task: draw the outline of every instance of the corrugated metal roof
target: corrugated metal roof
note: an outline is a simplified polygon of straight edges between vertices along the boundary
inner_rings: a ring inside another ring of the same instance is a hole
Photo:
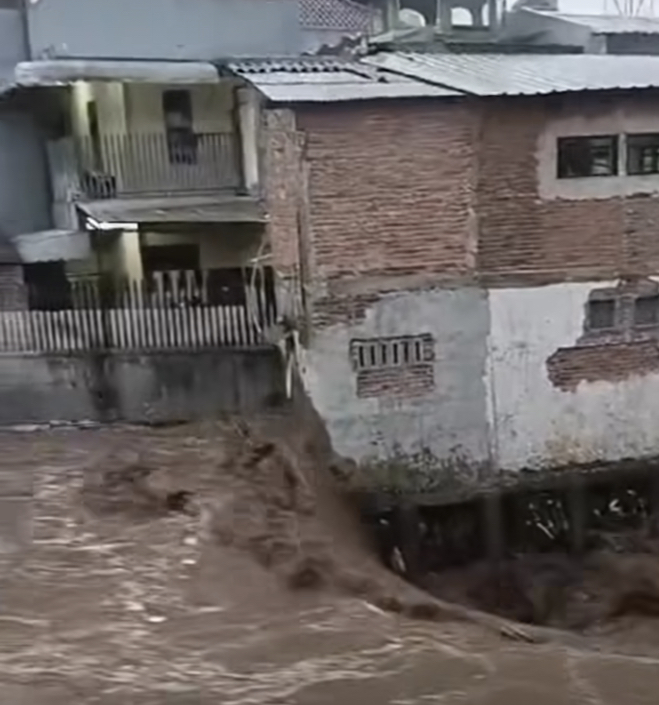
[[[84,213],[100,223],[214,223],[265,222],[266,218],[263,208],[255,199],[248,197],[183,196],[179,197],[139,198],[103,200],[81,203],[76,206]]]
[[[659,87],[659,56],[632,56],[575,54],[571,55],[538,55],[446,54],[427,54],[408,52],[393,52],[373,55],[362,60],[372,65],[409,77],[468,94],[480,96],[511,95],[534,95],[571,92]]]
[[[582,15],[533,10],[536,13],[551,17],[557,17],[563,20],[586,26],[595,34],[625,34],[629,33],[646,34],[659,34],[659,20],[651,17],[627,17],[611,15]]]
[[[276,102],[334,102],[373,99],[415,97],[449,97],[459,95],[456,91],[431,85],[360,62],[335,58],[310,58],[284,60],[259,60],[231,62],[225,66],[234,74],[242,77],[253,85],[267,98]]]

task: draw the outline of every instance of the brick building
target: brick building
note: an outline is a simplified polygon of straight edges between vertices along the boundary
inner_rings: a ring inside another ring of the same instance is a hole
[[[309,396],[325,420],[337,450],[392,478],[402,489],[432,489],[453,478],[486,480],[492,473],[659,456],[659,238],[659,60],[652,57],[380,54],[349,65],[337,61],[236,67],[267,99],[262,136],[272,258],[305,326],[302,374]]]

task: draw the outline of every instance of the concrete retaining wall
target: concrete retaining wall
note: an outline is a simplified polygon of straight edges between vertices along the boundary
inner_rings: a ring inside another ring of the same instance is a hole
[[[73,421],[87,420],[136,422],[193,420],[228,413],[257,411],[266,408],[283,397],[283,377],[278,353],[273,349],[239,351],[220,350],[200,352],[168,352],[144,354],[76,355],[0,355],[0,425],[58,420]]]

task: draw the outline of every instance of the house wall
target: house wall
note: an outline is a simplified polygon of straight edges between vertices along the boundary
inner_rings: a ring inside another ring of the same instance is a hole
[[[474,142],[478,123],[465,105],[402,101],[345,106],[272,111],[266,119],[266,191],[270,221],[268,226],[275,268],[286,281],[296,278],[303,287],[313,328],[307,343],[301,371],[310,398],[326,422],[336,450],[369,465],[373,471],[404,487],[432,485],[481,470],[488,463],[485,374],[488,311],[486,294],[475,286],[440,288],[442,284],[467,281],[474,264],[474,220],[469,204],[474,186]],[[429,335],[432,360],[414,370],[372,375],[363,381],[353,368],[352,341]]]
[[[536,469],[657,456],[659,452],[659,411],[656,400],[659,389],[659,357],[655,340],[582,342],[586,305],[591,292],[608,286],[616,286],[617,282],[595,281],[534,287],[492,289],[489,293],[491,327],[488,342],[487,386],[489,401],[489,422],[496,465],[509,470]]]
[[[88,102],[95,101],[97,106],[99,129],[101,134],[125,134],[127,130],[125,88],[123,84],[116,82],[77,82],[72,86],[71,95],[71,111],[72,125],[74,134],[82,136],[89,136],[90,130],[87,109]]]
[[[20,9],[11,9],[3,7],[0,10],[0,80],[10,82],[14,77],[14,69],[17,63],[27,58],[27,49],[21,13]]]
[[[302,42],[297,0],[139,0],[119,0],[109,3],[104,0],[41,0],[28,3],[30,45],[35,59],[43,56],[142,59],[174,59],[210,60],[230,56],[281,56],[297,53]]]
[[[623,33],[625,34],[610,35],[602,38],[606,46],[606,52],[610,54],[655,55],[659,54],[659,34],[652,34]]]
[[[659,455],[659,434],[655,430],[658,412],[652,400],[659,382],[654,331],[639,336],[631,331],[593,341],[585,335],[587,302],[592,293],[622,286],[636,288],[659,273],[659,248],[655,231],[659,213],[659,176],[624,176],[624,141],[620,157],[622,176],[558,180],[556,176],[556,139],[560,136],[656,131],[659,99],[655,94],[620,95],[605,97],[579,96],[569,100],[494,101],[484,113],[478,197],[479,231],[479,267],[483,281],[493,284],[488,293],[491,325],[488,346],[489,425],[496,465],[507,469],[540,468]]]
[[[126,84],[111,82],[77,82],[72,89],[72,118],[74,133],[80,135],[90,135],[86,104],[92,100],[97,102],[100,133],[110,135],[131,133],[164,134],[165,126],[162,103],[163,91],[183,88],[190,91],[193,111],[193,126],[197,133],[230,133],[234,131],[233,120],[233,84],[229,82],[217,85],[197,86],[184,86],[152,84]]]
[[[125,86],[128,130],[133,133],[143,132],[148,133],[164,133],[165,129],[162,102],[163,91],[183,88],[190,91],[191,96],[194,130],[200,133],[230,133],[234,131],[232,111],[234,107],[233,102],[233,83],[227,82],[216,85],[192,86],[173,86],[150,84],[130,84]]]
[[[635,187],[616,178],[620,192],[583,195],[588,184],[573,184],[571,192],[556,193],[554,152],[547,146],[559,135],[644,129],[656,109],[654,96],[619,96],[608,98],[484,100],[482,110],[470,102],[389,102],[275,112],[266,121],[266,179],[270,217],[269,232],[277,271],[300,279],[312,330],[306,340],[301,371],[309,396],[326,422],[336,450],[364,463],[374,480],[414,491],[445,487],[452,481],[488,482],[500,472],[552,468],[573,464],[659,456],[655,395],[659,372],[655,333],[584,339],[587,303],[593,292],[651,282],[659,273],[656,228],[659,216],[653,176]],[[423,334],[432,338],[432,360],[416,369],[376,369],[363,375],[355,362],[354,341],[379,342]]]
[[[316,274],[323,279],[353,278],[361,274],[394,276],[423,273],[430,275],[458,275],[469,271],[473,264],[474,226],[470,203],[474,182],[474,145],[477,138],[477,121],[466,103],[392,102],[362,106],[333,105],[299,112],[297,128],[304,134],[309,173],[308,187],[313,206],[310,214]]]
[[[417,490],[480,477],[489,464],[488,431],[486,417],[486,344],[489,321],[487,293],[475,286],[457,289],[431,289],[396,291],[379,296],[352,318],[342,317],[315,333],[304,357],[303,376],[309,396],[325,422],[337,452],[369,466],[377,481],[395,485],[398,490]],[[352,368],[351,341],[430,334],[434,358],[420,380],[413,370],[409,377],[402,371],[375,371],[361,388],[360,375]]]
[[[655,223],[659,217],[659,176],[640,177],[626,176],[560,180],[556,178],[556,138],[563,135],[617,133],[653,130],[653,115],[659,115],[659,97],[654,93],[632,97],[621,93],[603,98],[580,96],[570,99],[490,100],[484,113],[479,158],[479,185],[476,206],[479,224],[478,267],[482,275],[501,279],[509,276],[519,283],[556,282],[577,276],[584,279],[613,278],[622,274],[650,274],[659,271],[659,241],[654,237]]]
[[[30,115],[22,111],[14,110],[9,105],[0,109],[0,200],[0,228],[10,236],[48,229],[51,225],[50,200],[47,169],[45,157],[43,137]]]

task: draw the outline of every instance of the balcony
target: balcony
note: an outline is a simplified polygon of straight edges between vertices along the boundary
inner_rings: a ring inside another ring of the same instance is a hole
[[[238,136],[230,133],[136,134],[103,135],[98,137],[71,137],[48,143],[48,149],[55,201],[91,200],[198,193],[222,192],[235,193],[241,189],[240,149]]]

